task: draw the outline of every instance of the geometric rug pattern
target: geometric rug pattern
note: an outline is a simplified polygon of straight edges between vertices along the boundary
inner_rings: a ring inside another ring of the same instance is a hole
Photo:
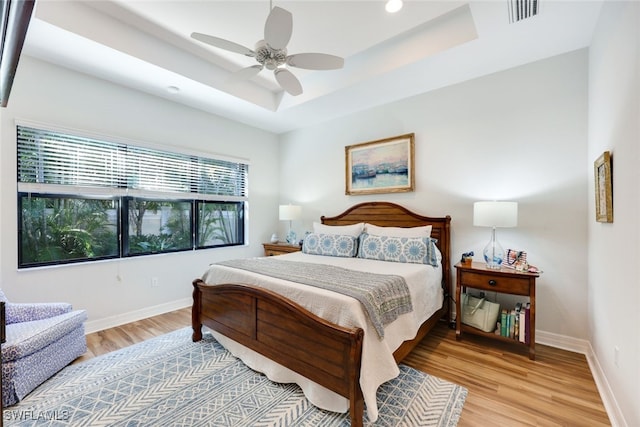
[[[18,404],[5,409],[4,420],[6,426],[207,426],[234,427],[291,426],[349,426],[349,415],[321,410],[309,403],[297,385],[275,383],[249,368],[224,349],[210,334],[205,333],[202,341],[195,343],[191,341],[192,328],[188,327],[66,368],[40,386]],[[467,389],[400,364],[401,375],[378,388],[379,418],[374,424],[368,422],[365,409],[365,426],[456,426],[467,394]]]

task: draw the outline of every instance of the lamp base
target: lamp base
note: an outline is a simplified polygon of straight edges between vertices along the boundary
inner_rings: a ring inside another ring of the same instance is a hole
[[[491,240],[485,247],[483,251],[484,260],[485,260],[487,268],[492,269],[500,269],[504,258],[504,250],[497,240],[492,236]]]
[[[297,243],[297,237],[296,233],[292,230],[289,230],[289,231],[286,237],[286,241],[290,244],[292,245],[296,245]]]

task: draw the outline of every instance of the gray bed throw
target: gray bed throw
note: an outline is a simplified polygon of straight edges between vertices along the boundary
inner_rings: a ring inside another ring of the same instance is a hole
[[[403,277],[395,275],[386,275],[357,271],[335,266],[303,262],[278,260],[277,257],[256,258],[240,259],[221,262],[215,264],[253,272],[276,278],[318,287],[350,296],[361,302],[380,337],[384,338],[384,325],[392,322],[400,315],[413,311],[409,289]]]

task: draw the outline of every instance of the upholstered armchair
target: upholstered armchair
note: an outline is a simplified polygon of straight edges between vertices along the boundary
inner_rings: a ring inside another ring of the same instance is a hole
[[[2,346],[2,396],[3,406],[12,405],[23,399],[26,395],[61,369],[86,352],[86,342],[84,326],[87,316],[84,310],[73,310],[69,303],[10,303],[0,289],[0,301],[5,301],[6,327],[6,341]]]

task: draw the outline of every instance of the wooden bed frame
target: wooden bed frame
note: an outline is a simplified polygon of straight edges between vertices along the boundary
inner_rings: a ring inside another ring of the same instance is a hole
[[[331,390],[347,398],[350,403],[351,426],[363,426],[364,401],[359,383],[360,377],[362,347],[364,331],[360,328],[346,328],[327,321],[315,315],[294,302],[268,290],[247,285],[235,284],[208,286],[200,278],[193,281],[193,307],[192,311],[193,341],[202,340],[202,324]],[[331,225],[347,225],[364,222],[380,226],[410,227],[432,225],[431,236],[436,239],[442,255],[444,297],[442,307],[422,324],[415,338],[404,342],[394,353],[395,361],[400,362],[448,312],[451,275],[450,254],[450,216],[440,217],[425,217],[412,212],[401,206],[388,202],[369,202],[355,205],[336,217],[321,217],[322,224]]]

